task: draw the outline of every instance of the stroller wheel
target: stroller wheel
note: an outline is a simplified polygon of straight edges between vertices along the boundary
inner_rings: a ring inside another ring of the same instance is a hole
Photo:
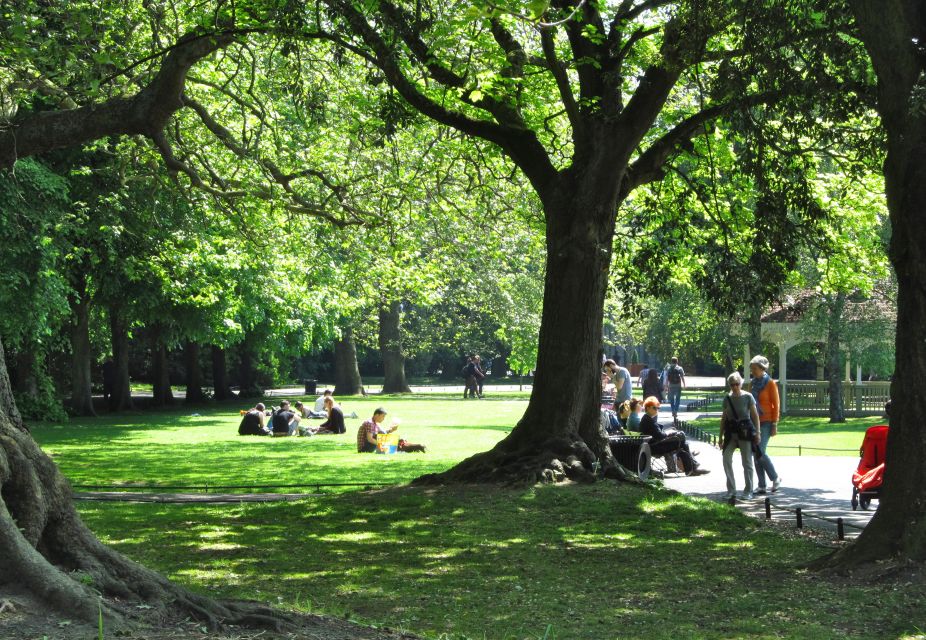
[[[858,510],[858,491],[856,487],[853,487],[853,492],[851,500],[851,504],[853,511]]]
[[[859,503],[862,510],[868,510],[871,502],[871,498],[863,495],[859,499]]]

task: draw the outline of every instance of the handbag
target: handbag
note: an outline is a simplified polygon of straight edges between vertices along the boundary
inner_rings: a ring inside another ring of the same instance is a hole
[[[726,430],[730,433],[736,434],[741,439],[752,440],[754,437],[754,426],[750,418],[741,419],[732,402],[727,396],[726,400],[729,401],[729,406],[734,417],[733,426],[731,429],[728,422]]]

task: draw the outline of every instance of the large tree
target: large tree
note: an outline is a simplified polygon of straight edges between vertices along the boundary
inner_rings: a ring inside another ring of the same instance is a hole
[[[886,467],[882,497],[878,511],[856,542],[836,555],[835,562],[850,565],[895,556],[926,561],[926,496],[922,490],[926,479],[926,428],[922,425],[926,411],[926,395],[910,392],[910,382],[926,378],[926,287],[926,227],[923,213],[926,209],[926,105],[926,7],[918,0],[850,0],[849,4],[858,24],[860,36],[870,54],[878,80],[878,108],[887,136],[887,156],[884,167],[887,202],[892,228],[890,256],[898,280],[896,364],[892,387],[891,427],[886,454]]]

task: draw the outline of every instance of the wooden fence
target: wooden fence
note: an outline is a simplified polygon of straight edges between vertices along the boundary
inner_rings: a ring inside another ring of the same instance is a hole
[[[848,382],[842,381],[843,407],[846,415],[854,417],[883,415],[884,406],[890,396],[890,383],[883,381]],[[787,415],[829,415],[829,381],[787,380]]]

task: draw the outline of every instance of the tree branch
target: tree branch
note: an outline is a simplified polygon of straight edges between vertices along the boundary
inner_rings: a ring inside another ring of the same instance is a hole
[[[236,32],[207,33],[191,33],[181,38],[165,57],[157,74],[147,86],[131,98],[113,98],[104,102],[78,108],[33,113],[17,118],[7,127],[0,130],[0,168],[12,167],[17,159],[45,153],[57,149],[79,145],[108,136],[140,134],[152,139],[162,132],[171,116],[182,107],[181,97],[187,73],[192,66],[214,52],[229,45],[235,39]]]
[[[578,107],[567,75],[557,56],[552,31],[544,30],[540,34],[541,42],[547,65],[555,80],[559,93],[572,128],[576,135],[582,135],[582,123]]]

